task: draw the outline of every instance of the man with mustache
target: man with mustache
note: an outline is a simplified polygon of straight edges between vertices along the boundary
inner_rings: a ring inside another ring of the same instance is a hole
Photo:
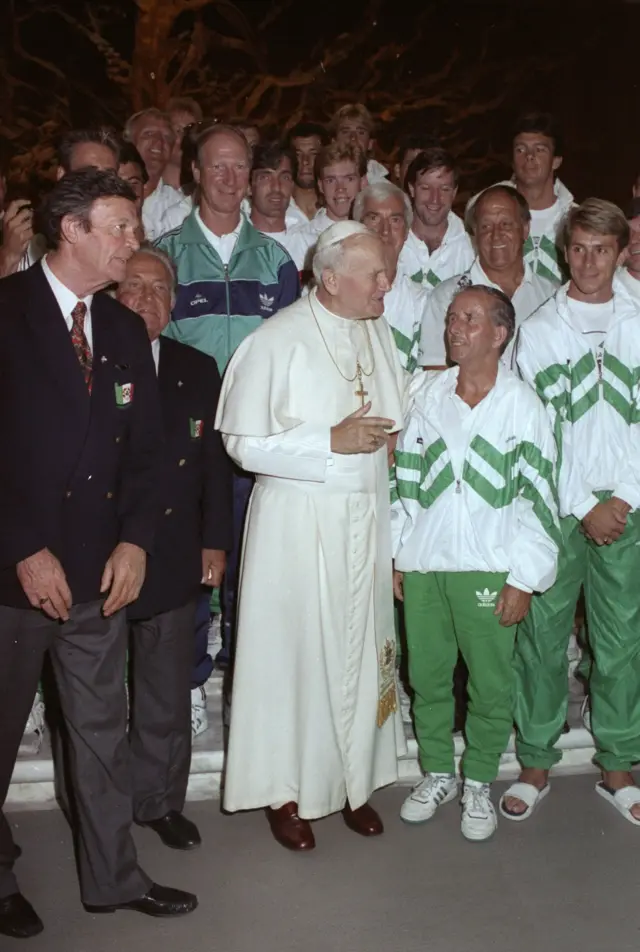
[[[291,202],[294,185],[296,158],[292,150],[276,143],[256,146],[252,153],[251,188],[251,222],[259,231],[275,240],[288,251],[299,272],[303,272],[306,252],[306,243],[295,228],[300,220],[299,213],[291,214]]]

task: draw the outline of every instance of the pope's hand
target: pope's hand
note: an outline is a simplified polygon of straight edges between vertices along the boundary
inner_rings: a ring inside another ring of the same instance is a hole
[[[366,417],[372,407],[370,401],[331,429],[331,452],[339,454],[350,454],[373,453],[386,444],[389,437],[386,431],[395,425],[395,421],[389,419],[377,417]]]

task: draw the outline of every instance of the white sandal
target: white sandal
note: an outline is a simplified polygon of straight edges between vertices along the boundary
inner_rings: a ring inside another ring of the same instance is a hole
[[[550,785],[548,782],[541,790],[532,784],[519,781],[510,786],[500,799],[499,804],[500,813],[507,819],[514,822],[521,822],[529,819],[540,802],[546,797],[550,790]],[[525,803],[527,808],[524,812],[516,814],[510,812],[505,808],[504,803],[505,799],[511,797],[518,799]]]
[[[615,791],[605,786],[603,782],[598,782],[595,787],[596,793],[608,802],[630,823],[640,826],[640,819],[637,819],[631,812],[631,808],[636,805],[640,804],[640,788],[634,785],[627,786]]]

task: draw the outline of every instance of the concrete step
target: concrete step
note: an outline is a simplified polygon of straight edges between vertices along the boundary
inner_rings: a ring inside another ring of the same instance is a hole
[[[219,798],[223,767],[222,678],[216,673],[207,684],[207,705],[209,729],[194,740],[188,795],[189,800],[214,800]],[[47,732],[38,753],[33,753],[33,741],[25,746],[16,763],[6,805],[8,809],[55,809],[53,762]],[[579,716],[580,697],[572,687],[569,709],[570,732],[561,736],[557,746],[562,752],[562,760],[552,773],[561,774],[596,772],[592,762],[595,751],[593,737],[581,724]],[[408,752],[400,757],[398,763],[399,783],[409,785],[421,778],[416,742],[410,725],[405,725]],[[501,759],[499,779],[514,779],[518,775],[519,767],[515,757],[514,739],[512,735],[507,749]],[[458,734],[454,737],[457,766],[464,749],[464,738]]]

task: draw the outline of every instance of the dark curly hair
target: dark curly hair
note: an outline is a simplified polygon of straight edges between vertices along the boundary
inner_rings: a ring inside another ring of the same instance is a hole
[[[45,199],[38,213],[38,228],[43,233],[50,248],[56,249],[60,246],[62,220],[69,215],[81,222],[86,231],[90,231],[90,215],[93,204],[100,199],[119,197],[135,203],[136,197],[130,186],[113,170],[100,170],[93,167],[89,167],[71,172],[62,177]]]

